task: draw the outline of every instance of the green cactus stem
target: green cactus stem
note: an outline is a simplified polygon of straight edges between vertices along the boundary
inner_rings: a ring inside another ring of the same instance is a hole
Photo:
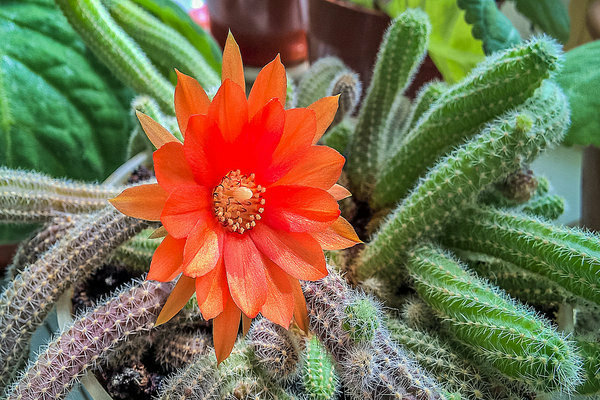
[[[419,120],[432,106],[448,88],[448,85],[444,82],[435,80],[425,84],[419,91],[413,103],[413,106],[411,112],[407,118],[406,124],[404,130],[407,132],[413,129]]]
[[[8,385],[17,374],[25,359],[31,335],[42,322],[61,294],[74,282],[90,275],[105,262],[114,249],[147,226],[146,222],[125,216],[111,206],[92,214],[78,217],[75,225],[64,238],[54,245],[35,262],[24,269],[4,290],[0,296],[0,390]]]
[[[565,97],[557,86],[547,81],[539,92],[519,109],[509,112],[483,129],[482,133],[438,162],[421,182],[397,208],[382,226],[363,252],[358,267],[359,278],[363,279],[376,275],[391,282],[401,282],[406,275],[401,265],[410,246],[421,239],[436,236],[454,216],[459,215],[470,203],[474,202],[481,191],[489,185],[502,179],[536,157],[544,149],[560,142],[569,123],[569,113]]]
[[[125,265],[131,270],[144,272],[148,271],[153,255],[159,245],[163,241],[160,239],[149,239],[148,237],[152,234],[153,230],[149,229],[143,231],[128,241],[119,246],[112,254],[111,259],[114,261],[120,262]]]
[[[474,355],[493,366],[509,378],[528,384],[537,390],[547,392],[555,390],[572,391],[579,382],[582,362],[573,343],[558,332],[545,320],[530,309],[516,302],[501,291],[466,271],[459,261],[439,248],[427,245],[416,246],[410,254],[407,266],[417,292],[435,311],[455,338],[470,348]]]
[[[531,216],[488,207],[469,209],[446,233],[442,239],[443,243],[449,247],[486,254],[505,260],[535,274],[543,276],[568,292],[592,303],[600,304],[600,241],[597,235],[574,228],[558,227]]]
[[[23,171],[0,167],[0,222],[45,222],[65,214],[89,213],[103,208],[108,204],[107,199],[116,196],[122,189],[95,184],[91,184],[51,178],[44,174],[31,171]]]
[[[177,68],[183,72],[196,78],[204,88],[218,87],[220,83],[220,77],[193,45],[177,31],[163,23],[158,19],[130,0],[101,0],[115,21],[141,47],[151,60],[169,70]]]
[[[565,208],[565,200],[562,196],[556,195],[545,195],[540,197],[536,197],[523,205],[520,209],[523,213],[539,217],[550,221],[558,219],[564,212]]]
[[[478,133],[484,123],[493,119],[527,100],[549,75],[559,67],[560,49],[552,40],[545,38],[535,38],[525,44],[512,48],[486,59],[462,81],[447,89],[404,138],[395,154],[385,163],[377,178],[377,182],[372,201],[374,208],[393,205],[405,196],[418,180],[437,159],[453,148],[463,143]]]
[[[325,145],[333,148],[344,155],[346,152],[356,125],[355,126],[355,121],[350,118],[344,118],[342,121],[327,131],[325,135],[321,138],[321,143]]]
[[[69,22],[96,56],[104,62],[107,66],[119,79],[139,93],[146,94],[156,99],[163,111],[174,116],[173,100],[174,88],[158,71],[138,46],[115,22],[101,3],[101,0],[55,0],[56,4],[60,7]]]
[[[158,399],[163,400],[196,400],[216,398],[221,398],[222,387],[224,383],[224,377],[222,371],[216,367],[216,361],[211,351],[207,356],[199,356],[191,363],[186,367],[179,370],[165,380],[161,386]]]
[[[333,362],[317,338],[313,336],[308,341],[306,345],[302,375],[305,390],[309,398],[313,400],[330,400],[334,398],[338,392],[338,379],[335,371]]]
[[[331,84],[340,73],[350,72],[349,68],[339,58],[330,56],[322,58],[315,62],[303,76],[299,82],[297,88],[297,107],[306,107],[323,97],[330,95]]]
[[[352,191],[355,196],[360,199],[367,199],[372,187],[381,158],[386,150],[386,140],[383,136],[383,128],[394,101],[409,85],[424,56],[431,28],[426,14],[417,9],[409,9],[396,18],[384,36],[377,58],[372,79],[362,106],[359,112],[358,121],[350,146],[348,164],[348,174],[353,186]]]
[[[157,317],[173,286],[171,283],[163,283],[152,281],[135,282],[85,314],[79,317],[42,351],[34,362],[30,363],[26,371],[7,392],[6,400],[61,400],[68,394],[69,390],[85,372],[107,357],[112,349],[122,342],[135,335],[143,334],[152,328]]]
[[[600,394],[600,342],[589,340],[577,340],[577,344],[581,352],[583,360],[584,378],[583,383],[576,387],[576,391],[578,394],[589,395],[596,395]]]
[[[380,308],[375,304],[372,298],[360,296],[352,299],[349,303],[345,305],[344,310],[345,314],[342,325],[344,330],[349,333],[350,337],[357,342],[368,342],[372,341],[378,329],[382,318]]]

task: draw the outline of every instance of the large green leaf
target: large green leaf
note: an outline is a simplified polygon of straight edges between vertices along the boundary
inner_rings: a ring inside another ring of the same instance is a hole
[[[558,40],[562,43],[568,42],[570,31],[570,20],[567,8],[562,0],[515,0],[517,10],[529,19],[532,23],[540,28],[545,32]]]
[[[563,68],[558,75],[556,79],[567,95],[571,106],[571,117],[572,123],[564,143],[568,145],[576,144],[585,146],[590,145],[600,146],[600,67],[600,41],[594,41],[567,51]]]
[[[438,0],[434,1],[418,0],[379,0],[378,5],[392,17],[395,17],[408,8],[421,8],[428,14],[432,27],[429,43],[428,52],[434,63],[442,75],[445,81],[452,83],[459,81],[479,62],[484,58],[481,41],[475,39],[471,34],[471,28],[465,21],[463,11],[458,8],[455,0]]]
[[[121,87],[93,57],[52,1],[36,0],[2,1],[0,15],[0,164],[15,168],[34,169],[59,177],[67,177],[83,180],[103,180],[124,161],[131,120],[128,109],[128,100]]]

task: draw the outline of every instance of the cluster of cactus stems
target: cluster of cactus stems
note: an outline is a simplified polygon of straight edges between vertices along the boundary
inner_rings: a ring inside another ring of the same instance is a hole
[[[335,57],[316,62],[295,88],[289,84],[290,105],[306,106],[323,96],[340,94],[340,109],[322,142],[347,155],[346,178],[356,198],[342,201],[343,214],[361,230],[372,233],[362,248],[329,253],[329,276],[317,282],[302,282],[309,317],[308,333],[293,326],[288,331],[264,319],[256,319],[245,337],[240,337],[230,357],[217,366],[208,334],[199,329],[199,308],[186,306],[176,328],[150,329],[172,285],[137,281],[102,301],[67,326],[22,370],[32,334],[65,290],[109,262],[118,262],[139,275],[147,270],[160,239],[150,239],[146,224],[120,214],[105,202],[122,188],[52,179],[39,174],[0,168],[0,221],[5,222],[40,222],[46,224],[18,249],[0,298],[0,389],[9,399],[64,398],[74,381],[89,369],[140,358],[142,346],[153,346],[157,362],[173,374],[162,384],[159,399],[255,398],[328,400],[343,396],[352,399],[523,399],[544,394],[600,395],[600,236],[592,233],[551,223],[564,211],[564,199],[550,192],[548,181],[529,172],[529,165],[542,151],[560,143],[570,123],[567,99],[551,77],[561,68],[561,49],[549,38],[539,37],[492,54],[460,82],[453,85],[435,81],[422,87],[413,101],[403,95],[424,56],[430,28],[426,14],[411,9],[393,21],[382,42],[372,80],[357,111],[362,88],[356,74]],[[196,76],[210,92],[220,79],[188,41],[129,0],[55,0],[88,45],[120,79],[141,94],[132,105],[179,135],[173,115],[173,87],[160,71],[174,63],[183,71]],[[130,143],[131,154],[152,149],[137,127]],[[556,311],[562,319],[550,319]]]

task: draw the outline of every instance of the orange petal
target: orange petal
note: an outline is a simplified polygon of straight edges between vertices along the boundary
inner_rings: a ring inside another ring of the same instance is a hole
[[[188,237],[186,242],[183,257],[184,274],[188,276],[196,278],[205,275],[213,269],[221,256],[222,242],[222,234],[219,234],[221,229],[215,230],[208,226],[205,221],[199,221]]]
[[[225,267],[227,274],[227,280],[231,295],[237,305],[248,317],[252,318],[256,317],[266,300],[267,294],[267,290],[265,272],[265,266],[260,253],[251,239],[246,235],[240,235],[236,233],[226,235],[224,246],[224,257]]]
[[[351,192],[344,187],[338,184],[336,184],[326,191],[333,196],[336,201],[339,201],[346,198],[351,196]]]
[[[227,358],[231,352],[235,344],[239,328],[241,312],[230,296],[222,313],[217,316],[213,321],[213,341],[218,365]]]
[[[339,217],[337,221],[324,231],[312,233],[313,238],[314,237],[324,250],[336,250],[348,248],[362,242],[358,237],[354,229],[350,223],[342,217]]]
[[[283,133],[280,142],[273,155],[273,159],[275,163],[281,163],[293,157],[295,153],[302,154],[311,144],[317,128],[315,111],[305,108],[285,110],[286,114]]]
[[[183,144],[178,143],[167,143],[153,153],[154,169],[157,180],[164,189],[170,192],[177,186],[186,185],[196,185],[193,174],[185,157]]]
[[[308,334],[309,331],[308,314],[306,303],[306,301],[299,282],[298,279],[289,276],[289,280],[291,285],[292,291],[294,298],[294,320],[298,326],[301,330]]]
[[[345,158],[335,150],[329,147],[323,146],[312,146],[298,161],[286,175],[281,179],[277,181],[274,185],[297,185],[314,187],[326,190],[332,187],[339,178],[341,174],[343,166],[345,162]]]
[[[208,112],[209,119],[216,121],[224,140],[231,143],[237,139],[242,131],[244,125],[248,123],[248,106],[245,94],[242,88],[231,80],[227,79],[222,84],[210,105]]]
[[[256,227],[248,232],[259,250],[263,254],[285,271],[288,274],[298,279],[309,280],[317,280],[326,276],[327,272],[325,260],[323,252],[320,246],[310,234],[304,233],[292,233],[281,231],[275,231],[263,223],[258,223]]]
[[[163,240],[154,253],[152,259],[149,272],[146,279],[149,280],[154,280],[162,282],[166,282],[171,281],[177,277],[182,271],[183,252],[184,251],[185,239],[174,239],[171,235],[167,235]]]
[[[179,186],[170,194],[164,206],[160,220],[170,234],[177,238],[182,238],[188,235],[200,220],[206,221],[213,218],[210,212],[210,208],[213,204],[211,194],[207,188],[199,186]]]
[[[314,110],[316,114],[317,126],[316,132],[312,142],[314,144],[318,142],[332,122],[337,111],[339,95],[321,98],[307,107]]]
[[[278,54],[277,57],[263,68],[259,73],[253,85],[248,98],[249,115],[251,117],[272,99],[276,97],[280,102],[283,106],[286,100],[287,80],[284,65],[280,62],[280,57]]]
[[[248,317],[244,314],[242,312],[242,328],[243,336],[246,336],[251,326],[252,320],[252,319]]]
[[[152,234],[147,238],[152,239],[163,238],[163,237],[167,236],[168,233],[164,227],[165,226],[161,226],[152,232]]]
[[[234,82],[245,92],[245,82],[242,59],[239,47],[232,34],[229,31],[224,49],[222,67],[222,81],[223,83],[228,79]]]
[[[266,260],[267,295],[267,299],[261,310],[261,314],[268,319],[288,330],[293,316],[294,306],[294,297],[288,275],[279,267],[270,260]]]
[[[115,208],[124,214],[135,218],[153,221],[159,221],[161,213],[165,205],[168,195],[166,191],[157,184],[146,184],[128,188],[116,197],[108,200]]]
[[[161,325],[167,322],[177,314],[186,304],[194,293],[195,289],[195,280],[191,278],[182,275],[173,290],[162,309],[155,323],[155,327]]]
[[[191,115],[200,114],[206,114],[210,105],[210,101],[200,83],[193,78],[175,69],[177,76],[177,84],[175,89],[174,102],[176,115],[181,134],[185,137],[188,122]]]
[[[144,131],[151,142],[157,149],[167,143],[173,142],[180,143],[179,140],[157,122],[155,121],[149,116],[136,110],[136,115]]]
[[[282,185],[271,187],[263,194],[266,204],[263,215],[263,221],[273,228],[290,232],[312,232],[324,230],[336,220],[340,214],[339,206],[336,200],[324,190],[316,188],[301,186]]]
[[[229,290],[227,284],[225,269],[222,256],[218,261],[216,267],[206,275],[196,279],[196,293],[197,301],[204,319],[207,320],[214,318],[223,311],[225,303],[229,297]]]

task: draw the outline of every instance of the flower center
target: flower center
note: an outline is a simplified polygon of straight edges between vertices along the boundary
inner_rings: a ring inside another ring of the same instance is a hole
[[[252,229],[261,218],[261,215],[264,211],[265,200],[262,196],[266,189],[260,185],[256,185],[254,180],[255,176],[253,173],[248,176],[241,174],[240,170],[235,170],[228,173],[224,176],[219,185],[215,187],[213,194],[214,211],[216,216],[220,223],[230,231],[242,234],[246,231]]]

